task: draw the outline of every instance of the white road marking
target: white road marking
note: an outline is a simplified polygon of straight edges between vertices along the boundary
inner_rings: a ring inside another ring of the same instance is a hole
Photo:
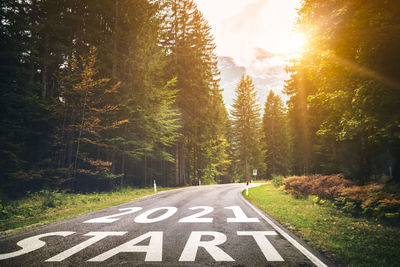
[[[92,219],[82,222],[85,223],[112,223],[119,220],[121,218],[115,218],[118,217],[136,212],[142,209],[141,207],[132,207],[130,208],[125,208],[119,209],[119,211],[123,211],[127,210],[126,212],[122,212],[117,214],[111,215],[106,216]]]
[[[257,209],[253,204],[248,201],[240,194],[240,195],[246,204],[251,208],[268,223],[280,234],[286,239],[296,248],[312,262],[317,266],[320,267],[327,267],[327,265],[325,264],[317,257],[300,244],[282,229],[279,227]]]
[[[65,237],[73,234],[76,232],[67,231],[64,231],[60,232],[52,232],[39,235],[38,235],[24,239],[18,242],[17,245],[21,247],[21,249],[17,251],[9,253],[4,254],[0,254],[0,260],[8,259],[26,254],[38,249],[46,245],[46,243],[45,242],[40,240],[40,238],[51,236],[60,236]]]
[[[117,247],[103,253],[87,261],[92,262],[100,262],[108,259],[109,258],[122,252],[146,252],[145,261],[155,261],[159,262],[162,261],[163,237],[163,232],[159,231],[152,231],[147,233],[125,243]],[[150,238],[149,245],[145,246],[137,246],[135,245],[148,238]]]
[[[175,207],[159,207],[161,208],[157,208],[149,210],[141,214],[134,219],[135,222],[138,223],[152,223],[161,221],[166,219],[170,217],[176,213],[177,212],[177,208]],[[153,218],[148,218],[148,216],[160,210],[167,210],[165,213],[157,217]]]
[[[240,207],[241,206],[231,206],[229,207],[225,207],[225,209],[230,209],[233,211],[235,218],[227,218],[227,222],[239,223],[258,222],[259,222],[259,219],[257,218],[249,218],[243,211]]]
[[[237,235],[242,236],[253,236],[260,249],[268,261],[284,261],[284,260],[266,237],[266,235],[276,235],[278,234],[274,231],[239,231],[238,230]]]
[[[193,231],[190,236],[180,257],[178,261],[195,261],[197,253],[199,247],[203,247],[214,259],[216,261],[233,261],[235,260],[231,257],[221,249],[217,246],[224,243],[227,239],[226,235],[218,232],[210,231]],[[201,237],[204,235],[213,236],[215,239],[208,241],[201,241]]]
[[[200,217],[210,213],[215,209],[213,207],[205,206],[196,206],[198,207],[194,207],[188,208],[191,210],[202,209],[204,210],[197,213],[180,219],[179,222],[182,223],[211,223],[213,220],[213,218],[200,218]]]
[[[108,236],[121,236],[127,233],[128,232],[90,232],[84,235],[85,236],[93,236],[93,237],[71,248],[67,250],[62,252],[55,256],[46,260],[46,262],[60,262],[69,257],[88,247],[93,244],[103,239]]]

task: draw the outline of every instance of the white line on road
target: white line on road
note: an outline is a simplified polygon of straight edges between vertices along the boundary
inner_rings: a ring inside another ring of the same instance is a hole
[[[240,195],[246,204],[250,207],[258,214],[268,223],[278,232],[286,239],[295,247],[300,251],[312,262],[317,266],[320,267],[327,267],[327,265],[322,262],[322,261],[294,239],[282,229],[279,227],[263,214],[251,203],[244,198],[240,192]]]

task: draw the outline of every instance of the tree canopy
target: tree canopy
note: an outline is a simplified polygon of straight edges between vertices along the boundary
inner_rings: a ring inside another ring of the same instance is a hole
[[[0,4],[0,168],[1,198],[17,197],[27,191],[34,191],[47,187],[81,192],[112,189],[118,186],[136,185],[147,186],[155,180],[162,185],[182,185],[236,181],[251,178],[251,169],[257,169],[260,176],[268,178],[273,174],[289,175],[342,173],[348,178],[364,183],[385,176],[400,182],[400,72],[397,65],[400,60],[400,3],[395,0],[341,0],[337,1],[303,0],[296,29],[307,35],[308,43],[301,57],[288,63],[287,70],[290,76],[283,87],[288,101],[283,103],[280,96],[270,91],[262,116],[252,78],[246,74],[242,76],[237,86],[231,112],[227,112],[222,98],[215,42],[209,24],[192,0],[82,0],[3,0]]]

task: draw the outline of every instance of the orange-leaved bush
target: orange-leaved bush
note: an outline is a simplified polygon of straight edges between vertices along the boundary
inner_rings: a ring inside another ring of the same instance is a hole
[[[393,222],[399,222],[400,216],[400,186],[394,185],[372,183],[367,185],[359,186],[355,185],[352,181],[345,179],[339,174],[326,176],[318,175],[303,176],[301,177],[296,176],[287,178],[283,182],[286,191],[297,197],[306,197],[309,195],[317,195],[315,203],[322,203],[321,199],[326,199],[330,200],[334,203],[335,207],[347,212],[358,215],[364,214],[365,215],[383,219]]]
[[[290,177],[284,180],[283,184],[286,191],[298,197],[305,197],[309,195],[316,195],[322,198],[329,199],[333,199],[339,196],[342,190],[349,187],[354,186],[354,184],[352,181],[344,179],[341,174],[332,175],[328,176],[324,176],[316,174],[316,175],[305,176],[301,177],[298,176]]]

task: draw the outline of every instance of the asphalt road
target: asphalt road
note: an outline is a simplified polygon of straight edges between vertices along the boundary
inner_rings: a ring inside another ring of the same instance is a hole
[[[33,229],[0,239],[0,266],[90,266],[94,265],[105,266],[121,265],[130,266],[145,265],[162,266],[316,266],[332,265],[331,263],[292,234],[283,228],[275,221],[250,204],[240,195],[244,187],[243,183],[194,187],[163,192],[119,205],[81,215],[70,219]]]

